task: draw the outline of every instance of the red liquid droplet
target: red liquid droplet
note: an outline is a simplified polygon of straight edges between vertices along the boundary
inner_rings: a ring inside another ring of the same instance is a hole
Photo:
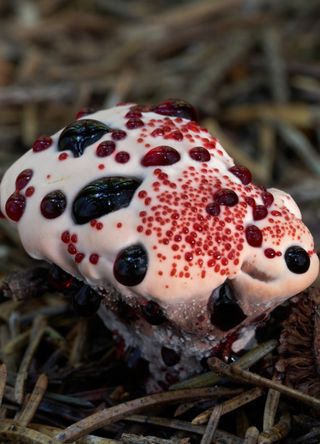
[[[218,216],[220,213],[220,205],[216,203],[212,202],[214,203],[209,203],[206,208],[206,211],[209,215],[214,216]]]
[[[82,262],[83,258],[84,260],[85,255],[82,253],[77,253],[75,256],[75,262],[78,263]]]
[[[164,136],[164,132],[163,128],[156,128],[156,129],[152,131],[151,136],[153,137]]]
[[[250,197],[245,197],[245,201],[249,206],[253,207],[257,206],[256,205],[254,198]]]
[[[78,238],[77,234],[72,234],[71,238],[71,242],[76,243],[77,243],[78,239]]]
[[[16,188],[16,191],[20,191],[21,190],[28,184],[31,179],[33,175],[33,170],[31,169],[25,169],[17,176],[15,184]]]
[[[61,153],[58,157],[59,161],[61,161],[65,160],[69,157],[68,153]]]
[[[18,222],[22,216],[24,212],[26,203],[26,200],[24,196],[18,193],[13,193],[8,199],[6,203],[5,209],[8,217],[12,220],[16,222]]]
[[[141,127],[144,126],[144,122],[140,119],[138,119],[132,118],[134,119],[129,119],[126,123],[126,127],[129,129],[136,129]]]
[[[35,189],[33,186],[31,186],[27,188],[25,192],[25,196],[27,197],[31,197],[34,193]]]
[[[229,206],[233,206],[237,204],[239,200],[237,195],[233,190],[227,189],[221,189],[214,194],[214,200],[217,204],[222,205]]]
[[[51,137],[47,136],[43,136],[41,137],[40,137],[34,142],[32,146],[32,150],[35,152],[40,152],[50,147],[51,146],[53,141],[52,141]]]
[[[77,249],[76,248],[73,244],[69,244],[68,247],[68,251],[71,255],[75,255],[77,253]]]
[[[272,204],[274,200],[274,199],[273,195],[269,192],[268,191],[264,191],[263,193],[262,191],[261,197],[263,202],[266,207],[270,207]]]
[[[64,211],[66,207],[66,198],[63,192],[59,190],[57,190],[47,194],[42,200],[40,206],[41,212],[44,217],[48,219],[58,218]]]
[[[121,130],[116,130],[112,131],[111,135],[112,139],[116,141],[124,139],[127,135],[127,133],[125,131]]]
[[[91,264],[96,265],[98,263],[99,259],[99,255],[94,253],[90,255],[89,260]]]
[[[151,149],[143,158],[141,162],[142,165],[147,167],[150,166],[159,166],[172,165],[180,160],[180,155],[177,150],[169,146],[158,146],[158,147]]]
[[[186,261],[192,261],[193,257],[193,254],[190,252],[185,253],[185,257],[184,255]]]
[[[256,226],[254,225],[250,225],[245,229],[245,233],[246,239],[249,245],[253,247],[259,247],[262,245],[262,241],[263,239],[261,230]]]
[[[61,238],[62,242],[66,243],[67,244],[69,243],[70,239],[70,235],[69,231],[65,231],[61,234]]]
[[[179,131],[174,131],[170,133],[165,136],[166,139],[172,139],[178,141],[182,141],[183,139],[183,134]]]
[[[136,110],[131,110],[126,113],[125,117],[129,119],[138,119],[142,117],[142,113],[140,111]]]
[[[264,253],[267,258],[273,258],[277,255],[276,254],[275,250],[271,248],[268,248],[264,250]]]
[[[192,159],[196,161],[205,162],[209,161],[211,156],[208,150],[202,147],[195,147],[189,150],[189,154]]]
[[[262,205],[255,205],[257,206],[253,207],[253,219],[256,220],[261,220],[265,218],[268,214],[268,211],[266,207]]]
[[[160,103],[160,104],[152,108],[151,110],[156,113],[167,116],[172,116],[179,117],[187,119],[194,121],[198,121],[198,116],[196,110],[192,105],[185,101],[180,99],[170,99]]]
[[[106,157],[112,154],[115,150],[116,146],[115,142],[111,141],[105,141],[101,143],[100,143],[97,148],[96,151],[96,155],[99,157]]]
[[[241,182],[245,185],[249,184],[252,180],[252,175],[251,173],[246,167],[242,166],[238,165],[240,166],[234,166],[229,169],[230,172],[240,179]]]
[[[84,107],[82,108],[77,112],[75,117],[77,118],[75,119],[80,119],[82,117],[86,116],[95,112],[96,111],[91,108],[87,107]]]
[[[116,162],[121,163],[126,163],[128,162],[130,158],[130,154],[128,152],[124,151],[121,151],[117,153],[115,157]]]

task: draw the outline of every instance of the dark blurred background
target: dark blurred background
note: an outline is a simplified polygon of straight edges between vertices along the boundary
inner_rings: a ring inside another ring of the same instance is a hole
[[[320,244],[320,60],[320,0],[155,0],[75,0],[71,1],[53,0],[0,0],[0,177],[11,163],[26,150],[37,136],[54,132],[72,120],[81,107],[101,108],[113,106],[120,101],[155,104],[159,101],[173,97],[184,98],[199,110],[202,122],[221,142],[236,161],[250,167],[257,183],[283,188],[293,194],[304,214],[304,219]],[[0,222],[0,277],[13,268],[20,268],[31,261],[21,251],[15,232],[7,223]]]

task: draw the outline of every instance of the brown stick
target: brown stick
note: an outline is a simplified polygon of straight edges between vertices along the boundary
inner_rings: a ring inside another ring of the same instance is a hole
[[[265,387],[273,389],[285,395],[295,399],[316,409],[320,409],[320,399],[315,398],[301,392],[280,384],[276,382],[260,376],[249,371],[243,370],[237,365],[230,366],[215,358],[208,359],[208,363],[213,370],[220,374],[228,377],[232,379],[240,380],[247,383],[256,385],[260,387]]]
[[[195,399],[213,398],[235,394],[234,390],[218,388],[208,388],[204,389],[180,390],[150,395],[120,404],[115,406],[95,413],[82,420],[81,420],[65,429],[64,431],[55,437],[62,442],[71,442],[89,433],[106,425],[124,418],[129,415],[133,414],[149,407],[158,406],[169,403]]]

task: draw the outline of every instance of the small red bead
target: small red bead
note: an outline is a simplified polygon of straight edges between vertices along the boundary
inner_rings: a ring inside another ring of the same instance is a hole
[[[273,258],[277,255],[276,254],[275,250],[271,248],[268,248],[264,250],[264,253],[267,258]]]
[[[82,253],[77,253],[75,256],[75,262],[78,263],[82,262],[83,258],[84,260],[85,255]]]
[[[73,244],[69,244],[68,247],[68,251],[71,255],[75,255],[77,253],[77,249],[76,248]]]
[[[98,263],[99,259],[99,255],[94,253],[90,255],[89,260],[91,264],[96,265]]]
[[[184,258],[185,256],[185,260],[189,262],[192,261],[193,257],[193,254],[190,252],[186,252]]]
[[[110,155],[115,151],[116,147],[116,146],[115,142],[111,141],[104,141],[99,144],[96,150],[96,155],[99,157],[106,157]]]
[[[129,129],[136,129],[141,127],[144,126],[144,122],[140,119],[136,118],[131,118],[133,119],[129,119],[126,123],[126,127]]]
[[[116,141],[124,139],[127,135],[127,133],[125,131],[121,130],[116,130],[112,131],[111,135],[112,139]]]
[[[41,137],[40,137],[34,142],[32,146],[32,150],[35,152],[40,152],[50,147],[51,146],[53,141],[52,141],[51,137],[47,136],[43,136]]]
[[[34,193],[35,189],[33,186],[31,186],[27,188],[25,192],[25,196],[27,197],[31,197]]]
[[[157,128],[151,132],[151,136],[154,137],[160,137],[164,136],[164,132],[163,128]]]
[[[59,154],[58,158],[60,162],[61,161],[65,160],[69,157],[68,153],[62,152],[64,153]]]
[[[172,139],[178,141],[182,141],[183,139],[183,135],[180,131],[176,130],[178,131],[173,131],[167,134],[166,134],[165,138],[168,139]]]
[[[70,239],[70,235],[69,231],[65,231],[61,234],[61,238],[62,242],[66,243],[67,244],[69,243]]]
[[[130,154],[128,152],[124,151],[121,151],[117,153],[115,157],[116,162],[121,163],[123,164],[128,162],[130,158]]]
[[[77,243],[78,239],[78,238],[77,234],[72,234],[71,237],[71,242],[76,243]]]
[[[245,232],[246,239],[249,245],[253,247],[261,247],[263,238],[261,230],[256,226],[254,225],[250,225],[246,227]]]

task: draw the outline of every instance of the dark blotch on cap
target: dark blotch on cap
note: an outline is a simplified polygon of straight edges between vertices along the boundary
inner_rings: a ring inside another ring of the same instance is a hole
[[[134,286],[140,284],[143,280],[147,272],[148,264],[148,256],[146,251],[144,247],[140,244],[136,244],[128,247],[122,250],[118,255],[114,263],[113,271],[115,277],[117,281],[123,285],[128,286]]]
[[[73,307],[76,313],[80,315],[85,317],[94,315],[98,311],[101,301],[101,296],[88,285],[82,285],[72,296]]]
[[[287,249],[285,253],[285,259],[288,269],[292,272],[298,274],[302,274],[308,271],[310,264],[310,258],[308,253],[302,247],[298,246],[292,246]]]
[[[63,151],[68,150],[72,152],[75,157],[79,157],[83,155],[85,148],[97,141],[106,133],[111,131],[111,128],[99,121],[91,119],[82,119],[73,122],[66,127],[62,132],[59,138],[58,143],[58,151]]]
[[[141,180],[135,178],[115,176],[113,177],[109,177],[101,178],[89,184],[80,191],[73,202],[72,213],[74,221],[78,224],[84,224],[92,220],[100,217],[128,206],[129,205],[136,190],[141,185]]]
[[[219,291],[218,296],[215,290],[210,297],[208,303],[208,310],[210,315],[211,324],[223,331],[227,331],[235,327],[243,321],[246,317],[241,308],[234,297],[232,290],[228,284],[223,284],[218,291]]]

